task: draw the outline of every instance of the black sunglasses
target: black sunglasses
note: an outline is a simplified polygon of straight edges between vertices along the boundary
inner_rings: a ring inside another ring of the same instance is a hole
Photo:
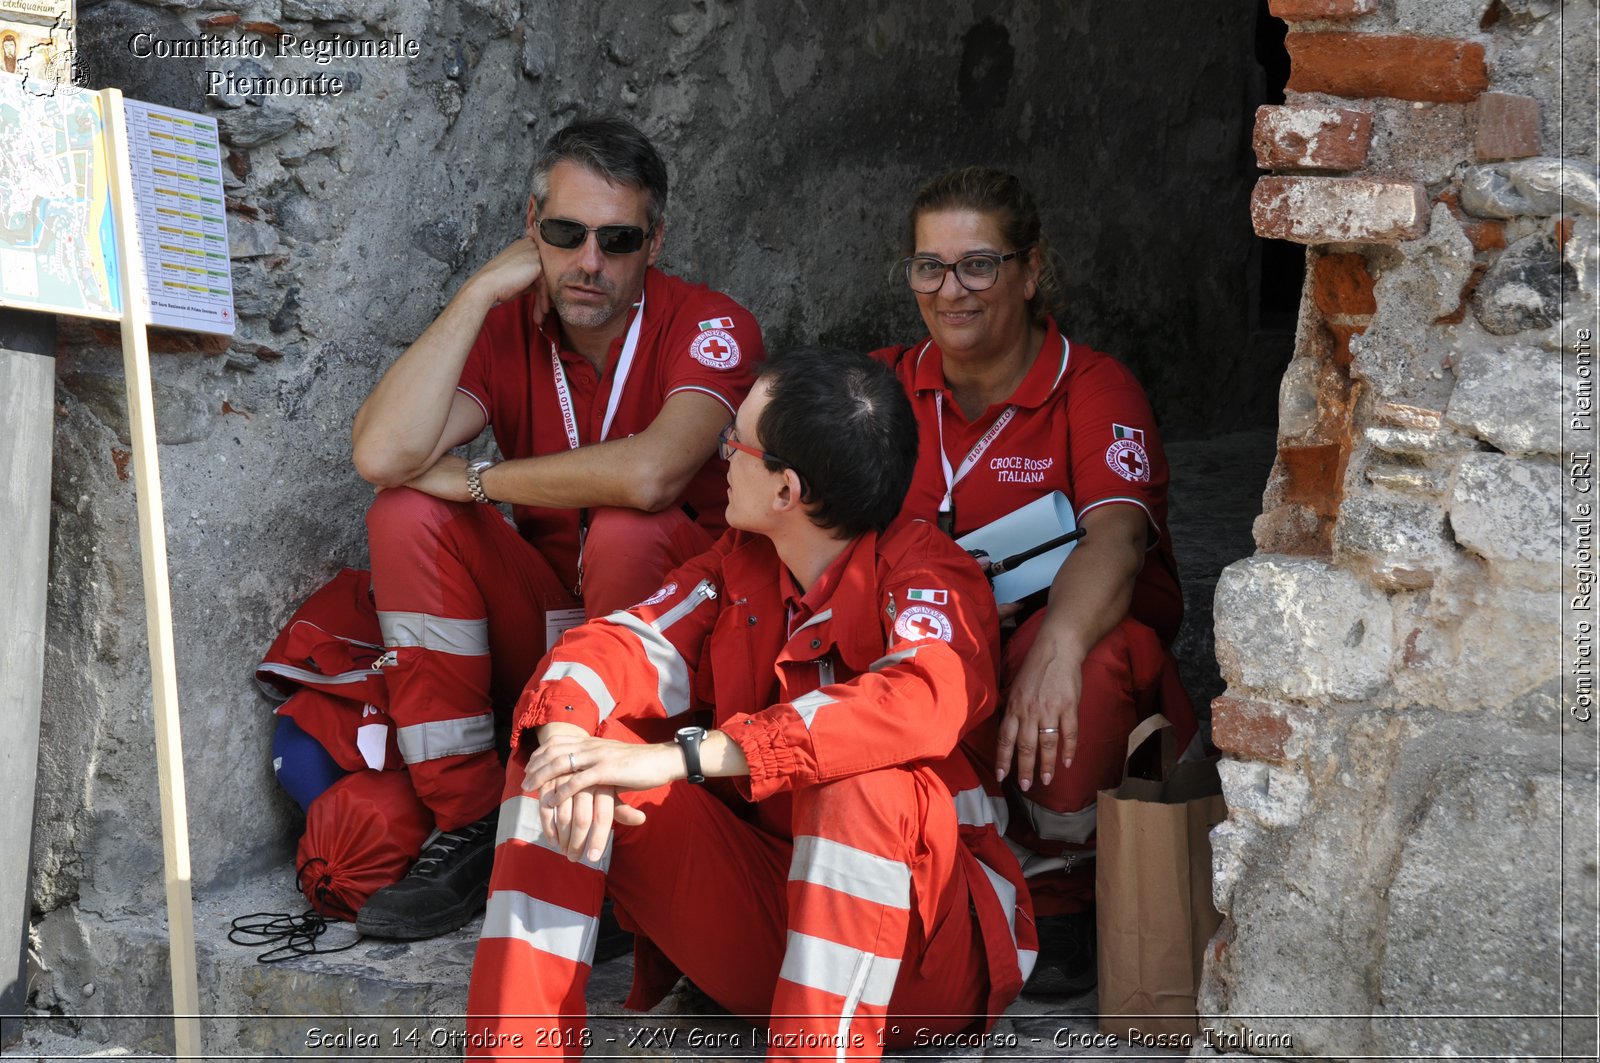
[[[632,225],[608,225],[589,227],[573,220],[548,218],[537,221],[537,229],[542,239],[553,247],[569,250],[581,247],[590,232],[594,232],[599,249],[610,256],[637,253],[654,234],[654,225],[648,231]]]

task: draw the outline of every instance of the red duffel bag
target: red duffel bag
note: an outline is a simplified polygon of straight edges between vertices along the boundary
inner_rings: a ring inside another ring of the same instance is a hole
[[[434,827],[433,815],[416,795],[407,772],[359,770],[338,780],[311,803],[297,854],[297,884],[311,906],[326,917],[352,921],[372,893],[401,879],[417,858]]]

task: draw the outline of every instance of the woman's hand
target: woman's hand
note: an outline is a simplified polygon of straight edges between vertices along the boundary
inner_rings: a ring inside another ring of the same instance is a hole
[[[1025,792],[1032,787],[1036,775],[1041,786],[1050,784],[1059,761],[1062,771],[1069,767],[1076,752],[1078,732],[1078,706],[1081,693],[1084,653],[1071,646],[1069,641],[1051,632],[1047,626],[1043,627],[1010,688],[1006,708],[999,729],[996,751],[997,779],[1004,779],[1015,755],[1018,788]]]

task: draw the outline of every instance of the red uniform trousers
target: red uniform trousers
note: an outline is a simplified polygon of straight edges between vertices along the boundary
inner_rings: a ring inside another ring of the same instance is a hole
[[[386,655],[383,668],[398,745],[419,797],[431,808],[442,831],[480,819],[495,807],[504,769],[495,748],[495,714],[506,716],[546,650],[545,611],[580,605],[537,548],[525,541],[493,506],[446,501],[403,486],[379,492],[366,514],[373,588]],[[614,507],[591,511],[582,605],[589,618],[636,604],[660,586],[662,574],[708,547],[710,536],[676,507],[655,515]]]
[[[1159,711],[1172,720],[1179,751],[1187,747],[1197,733],[1196,715],[1178,677],[1176,660],[1152,628],[1127,616],[1090,651],[1083,665],[1076,751],[1071,766],[1063,771],[1057,764],[1049,785],[1034,784],[1025,794],[1016,787],[1014,771],[1003,784],[1010,812],[1006,838],[1029,851],[1019,854],[1038,916],[1085,910],[1094,900],[1094,838],[1097,793],[1122,782],[1128,736],[1140,720]],[[1037,636],[1045,614],[1042,608],[1016,629],[1005,643],[1001,668],[1002,702]],[[986,762],[993,760],[1001,713],[983,722],[963,741]]]
[[[490,897],[468,995],[469,1054],[493,1059],[538,1056],[581,1058],[586,1037],[585,994],[603,896],[609,891],[618,914],[718,1004],[771,1030],[768,1058],[834,1058],[880,1058],[884,1048],[910,1045],[918,1030],[945,1034],[985,1025],[988,962],[959,861],[967,860],[950,791],[931,768],[893,767],[792,792],[792,842],[744,820],[711,789],[682,782],[625,796],[648,817],[643,825],[618,828],[600,864],[571,862],[545,844],[535,797],[521,791],[525,753],[516,754],[508,769]],[[648,1009],[665,993],[649,993],[641,963],[627,1006]],[[622,727],[602,727],[602,737],[631,738]]]

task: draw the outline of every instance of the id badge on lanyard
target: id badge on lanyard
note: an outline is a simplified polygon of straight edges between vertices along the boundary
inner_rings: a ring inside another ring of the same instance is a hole
[[[598,442],[606,440],[613,424],[637,348],[642,326],[644,299],[641,294],[614,371],[612,386]],[[569,449],[576,450],[581,446],[573,401],[555,342],[551,341],[550,354],[553,379]],[[577,580],[573,589],[574,595],[581,598],[583,578],[584,550],[588,525],[588,510],[584,507],[579,514]]]

